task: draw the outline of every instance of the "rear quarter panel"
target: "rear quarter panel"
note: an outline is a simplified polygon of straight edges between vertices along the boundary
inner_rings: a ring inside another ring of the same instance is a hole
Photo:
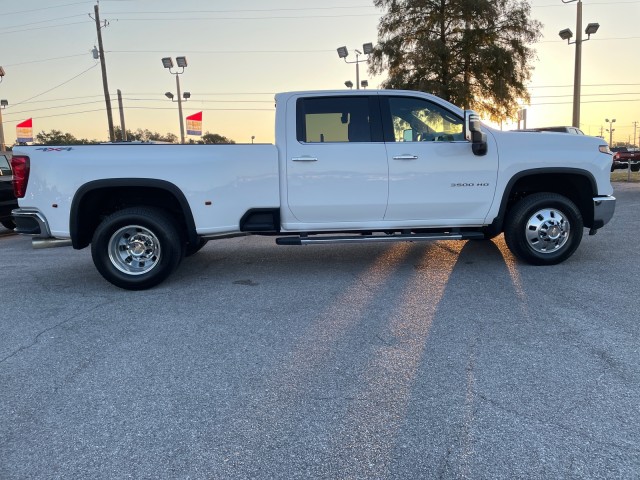
[[[108,145],[58,147],[19,147],[14,154],[28,155],[31,161],[31,171],[25,198],[18,200],[21,207],[34,207],[41,210],[49,222],[52,235],[59,237],[69,237],[69,214],[74,195],[82,185],[97,180],[135,178],[164,180],[177,186],[187,199],[199,234],[229,233],[239,231],[239,220],[246,211],[252,208],[279,208],[279,181],[277,148],[273,145],[136,145],[116,144]]]

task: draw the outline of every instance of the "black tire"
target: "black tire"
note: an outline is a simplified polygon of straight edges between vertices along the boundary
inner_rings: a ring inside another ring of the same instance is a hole
[[[165,280],[177,267],[182,259],[184,253],[180,235],[171,216],[159,209],[148,207],[134,207],[115,212],[101,222],[94,233],[91,246],[92,258],[99,273],[109,282],[121,288],[129,290],[141,290],[153,287]]]
[[[0,221],[0,222],[4,227],[10,230],[14,230],[16,227],[16,225],[13,219],[8,219]]]
[[[572,201],[560,194],[545,192],[532,194],[522,199],[513,206],[508,213],[505,221],[504,236],[507,246],[516,257],[528,263],[535,265],[554,265],[562,262],[571,256],[579,246],[583,235],[584,223],[580,211]]]
[[[632,172],[636,172],[640,171],[640,163],[636,163],[638,164],[631,165],[630,169],[631,169]]]
[[[193,255],[199,251],[208,243],[208,239],[199,238],[197,243],[195,245],[187,244],[186,248],[185,249],[185,257],[189,257],[189,256]]]

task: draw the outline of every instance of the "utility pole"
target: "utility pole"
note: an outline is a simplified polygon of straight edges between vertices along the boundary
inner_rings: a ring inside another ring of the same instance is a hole
[[[98,49],[102,72],[103,86],[106,106],[108,123],[110,140],[111,142],[115,142],[115,136],[113,120],[110,97],[107,79],[106,67],[101,30],[99,14],[99,4],[94,5],[95,20],[97,31],[98,45]]]
[[[640,140],[636,135],[638,123],[638,121],[634,121],[633,124],[634,128],[633,141],[634,144],[638,139],[638,144],[635,146],[640,146]]]
[[[6,149],[4,133],[2,115],[2,106],[0,106],[0,152],[2,152]]]
[[[119,109],[120,115],[120,119],[122,135],[122,140],[123,142],[127,142],[127,134],[125,124],[123,105],[122,98],[122,94],[120,89],[118,89],[117,92]]]

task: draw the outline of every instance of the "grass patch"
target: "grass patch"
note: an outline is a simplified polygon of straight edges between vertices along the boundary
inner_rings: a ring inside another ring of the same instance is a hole
[[[611,182],[627,182],[628,178],[628,174],[627,170],[617,170],[611,173]],[[640,172],[631,172],[630,179],[630,183],[640,183]]]

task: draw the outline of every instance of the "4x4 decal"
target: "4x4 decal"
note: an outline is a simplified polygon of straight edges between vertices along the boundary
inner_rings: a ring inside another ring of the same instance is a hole
[[[57,151],[55,152],[64,151],[70,151],[74,149],[71,147],[42,147],[36,149],[44,152],[48,152]]]

